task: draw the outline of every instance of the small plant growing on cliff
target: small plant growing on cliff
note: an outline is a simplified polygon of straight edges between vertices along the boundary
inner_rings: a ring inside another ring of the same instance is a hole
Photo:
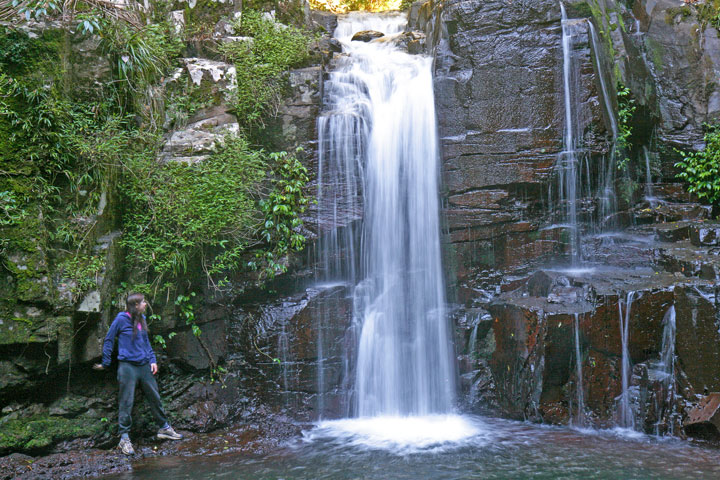
[[[681,170],[678,177],[688,182],[688,191],[695,194],[702,200],[715,205],[720,204],[720,125],[705,125],[706,131],[704,138],[706,144],[704,149],[697,152],[689,152],[677,151],[685,158],[674,165]]]
[[[271,278],[287,269],[286,265],[279,263],[280,259],[284,257],[291,251],[301,251],[304,247],[306,239],[298,230],[302,223],[299,216],[304,212],[309,201],[303,190],[309,179],[307,170],[295,155],[290,155],[286,152],[280,152],[269,155],[275,164],[274,173],[276,177],[274,187],[266,199],[259,202],[265,218],[260,234],[263,241],[272,248],[261,249],[256,252],[255,260],[249,263],[250,268],[257,269],[263,265],[263,275]]]
[[[618,83],[617,89],[618,107],[618,130],[616,144],[618,150],[621,157],[617,163],[617,167],[620,171],[626,169],[630,161],[628,154],[630,147],[630,138],[632,134],[632,128],[631,121],[636,109],[635,100],[631,97],[631,93],[629,89],[621,83]]]

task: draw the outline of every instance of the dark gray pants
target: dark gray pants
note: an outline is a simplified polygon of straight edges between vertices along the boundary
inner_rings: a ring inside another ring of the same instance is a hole
[[[132,423],[131,413],[133,407],[136,385],[139,382],[146,400],[149,406],[153,416],[160,428],[167,424],[167,420],[158,390],[157,382],[152,374],[151,369],[149,364],[141,365],[136,365],[126,362],[120,361],[117,376],[119,384],[119,435],[129,433]]]

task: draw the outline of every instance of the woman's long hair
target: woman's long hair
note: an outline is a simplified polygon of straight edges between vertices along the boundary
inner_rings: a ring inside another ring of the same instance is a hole
[[[149,335],[146,322],[143,314],[138,311],[138,306],[145,298],[142,293],[133,293],[127,297],[126,303],[127,309],[131,317],[133,325],[133,339],[136,335],[138,330],[138,324],[140,324],[144,330]]]

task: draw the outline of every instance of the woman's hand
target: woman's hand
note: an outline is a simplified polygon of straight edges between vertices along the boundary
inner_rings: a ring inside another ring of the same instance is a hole
[[[155,375],[158,371],[158,365],[156,363],[152,363],[150,366],[152,374]]]
[[[105,369],[105,368],[102,364],[98,363],[97,363],[92,366],[93,370],[100,371],[106,370]]]

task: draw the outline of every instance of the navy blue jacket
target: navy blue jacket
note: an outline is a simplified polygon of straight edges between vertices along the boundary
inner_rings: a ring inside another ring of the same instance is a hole
[[[120,312],[114,320],[104,340],[103,347],[102,365],[106,368],[110,366],[112,353],[115,339],[118,336],[118,360],[128,362],[137,365],[143,365],[149,363],[157,363],[155,355],[150,345],[147,331],[140,328],[133,338],[133,323],[129,312]]]

